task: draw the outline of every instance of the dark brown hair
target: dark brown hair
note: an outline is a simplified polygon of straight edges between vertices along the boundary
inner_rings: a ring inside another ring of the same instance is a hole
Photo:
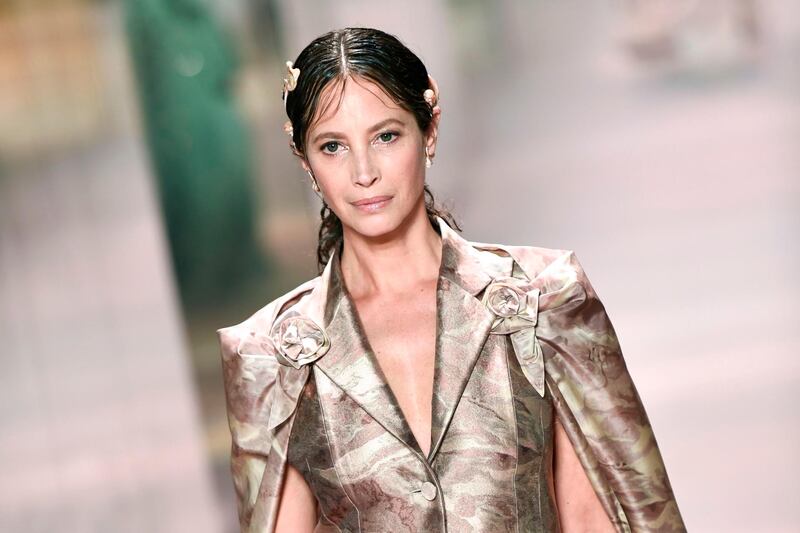
[[[320,102],[322,91],[331,83],[344,84],[348,76],[361,77],[378,85],[399,105],[413,114],[421,132],[427,132],[433,117],[432,108],[423,97],[424,91],[429,88],[428,73],[420,59],[394,36],[376,29],[366,28],[346,28],[329,32],[315,39],[301,51],[293,65],[301,71],[296,87],[286,95],[286,111],[292,125],[292,141],[296,152],[301,155],[305,149],[305,137],[314,120],[323,114],[332,101]],[[343,234],[341,221],[323,200],[318,238],[317,259],[320,273],[328,261],[335,246],[341,246]],[[440,216],[453,228],[461,230],[449,212],[437,206],[431,191],[426,183],[424,189],[426,211],[433,228],[439,231],[435,217]]]

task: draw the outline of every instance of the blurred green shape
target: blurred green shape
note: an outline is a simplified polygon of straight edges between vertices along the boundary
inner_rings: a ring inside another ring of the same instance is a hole
[[[255,199],[249,136],[232,97],[232,83],[237,63],[231,48],[209,9],[199,0],[125,0],[126,28],[137,80],[147,140],[155,173],[177,281],[184,305],[203,308],[217,303],[226,296],[231,297],[265,273],[266,263],[257,246]]]

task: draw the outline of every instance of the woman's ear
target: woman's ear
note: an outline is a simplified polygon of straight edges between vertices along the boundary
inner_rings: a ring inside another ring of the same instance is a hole
[[[295,157],[299,160],[301,166],[305,172],[309,172],[311,170],[304,153],[298,150],[295,145],[294,142],[290,142],[289,144],[291,151]]]
[[[426,92],[426,100],[430,99],[429,101],[432,105],[432,119],[427,130],[425,144],[429,157],[433,158],[435,154],[436,145],[438,137],[438,130],[441,113],[441,109],[438,104],[440,95],[438,84],[432,76],[428,75],[429,88]],[[433,94],[430,94],[431,90]]]

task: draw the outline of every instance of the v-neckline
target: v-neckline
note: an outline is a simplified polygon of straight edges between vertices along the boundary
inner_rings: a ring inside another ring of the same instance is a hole
[[[446,239],[437,231],[440,237],[441,249],[435,292],[435,326],[433,360],[433,371],[430,384],[430,401],[428,406],[429,422],[429,441],[427,453],[421,446],[419,441],[411,428],[408,417],[400,405],[399,398],[392,387],[367,335],[366,330],[354,298],[347,287],[341,267],[341,257],[342,245],[335,253],[333,268],[342,292],[342,298],[346,300],[352,314],[354,327],[359,338],[363,340],[365,355],[372,360],[379,378],[385,386],[388,393],[396,405],[403,424],[407,427],[419,452],[429,460],[434,448],[434,412],[434,403],[436,399],[436,374],[441,356],[439,340],[441,319],[441,283],[446,262],[447,244]]]
[[[510,257],[481,256],[470,243],[452,230],[443,219],[438,218],[442,249],[436,296],[436,339],[431,414],[431,447],[426,457],[409,426],[405,416],[365,336],[364,329],[350,296],[342,285],[338,249],[334,249],[322,275],[322,282],[305,305],[311,315],[317,317],[327,333],[330,342],[328,352],[314,363],[315,368],[362,409],[377,423],[425,461],[432,463],[443,443],[450,423],[489,335],[494,316],[481,301],[480,293],[494,277],[510,275],[513,261]]]

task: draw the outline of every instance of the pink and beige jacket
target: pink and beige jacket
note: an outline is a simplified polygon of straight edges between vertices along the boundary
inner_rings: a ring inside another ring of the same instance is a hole
[[[681,532],[685,529],[654,434],[626,365],[612,324],[573,251],[470,242],[437,217],[443,247],[436,295],[437,314],[430,453],[424,456],[368,343],[352,299],[343,282],[337,249],[321,274],[271,302],[240,324],[219,329],[229,423],[232,437],[231,465],[242,532],[273,532],[287,463],[300,470],[318,501],[317,532],[560,532],[552,483],[553,433],[555,417],[564,427],[598,497],[617,532]]]

